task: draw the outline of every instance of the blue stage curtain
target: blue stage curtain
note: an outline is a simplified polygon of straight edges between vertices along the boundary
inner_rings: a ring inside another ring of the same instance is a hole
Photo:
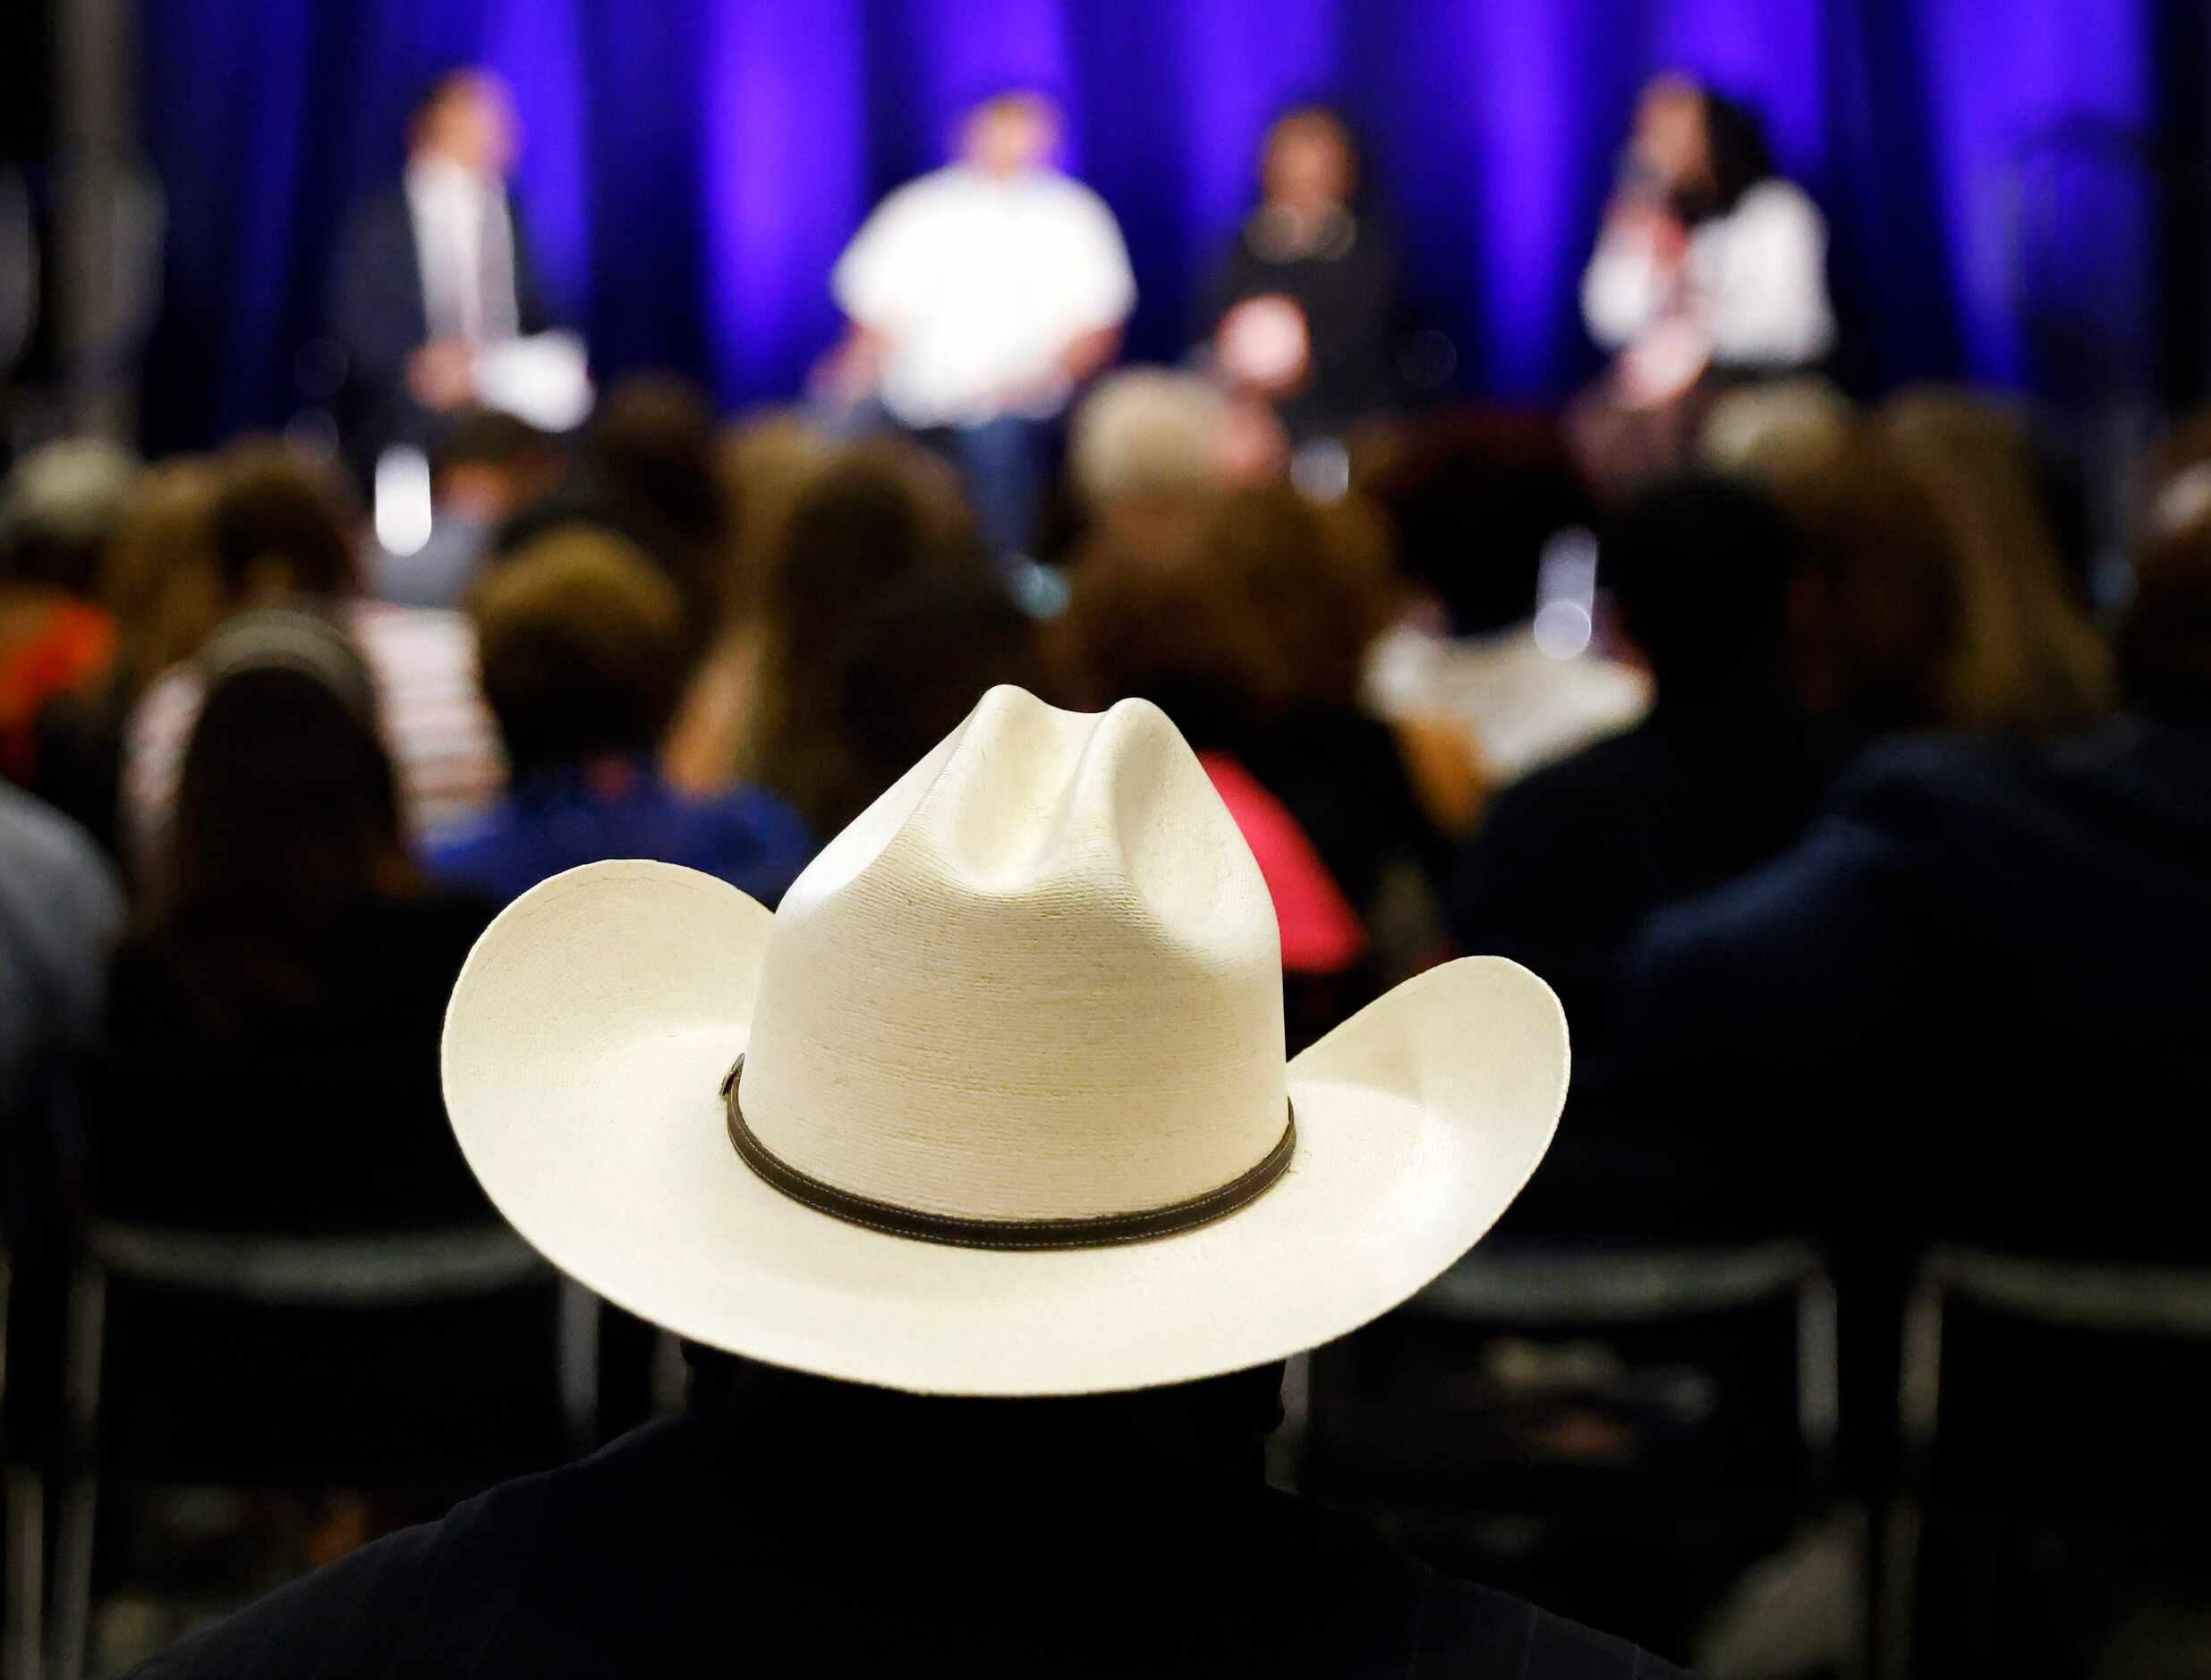
[[[1959,377],[2017,385],[2029,369],[2015,282],[2016,159],[2037,134],[2081,121],[2148,134],[2159,126],[2158,19],[2176,0],[148,0],[141,15],[148,150],[169,195],[167,295],[148,379],[150,441],[178,446],[282,421],[297,401],[296,358],[319,325],[334,233],[347,204],[395,172],[408,104],[435,69],[481,58],[512,79],[527,130],[519,190],[546,268],[590,338],[602,375],[650,366],[693,373],[731,404],[789,396],[838,327],[825,277],[844,241],[882,191],[941,160],[954,116],[978,92],[1016,81],[1050,87],[1068,108],[1070,162],[1121,215],[1143,290],[1131,353],[1169,360],[1187,347],[1192,296],[1249,202],[1256,139],[1284,104],[1318,95],[1339,103],[1366,138],[1375,192],[1407,243],[1418,313],[1456,344],[1458,389],[1517,400],[1557,398],[1596,365],[1577,322],[1576,288],[1639,81],[1664,66],[1701,74],[1764,111],[1785,165],[1828,208],[1841,300],[1871,378]]]

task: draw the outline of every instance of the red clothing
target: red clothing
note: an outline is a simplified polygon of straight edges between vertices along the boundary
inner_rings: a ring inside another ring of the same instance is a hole
[[[85,603],[62,597],[47,608],[42,623],[26,638],[0,652],[0,776],[22,785],[28,782],[33,768],[36,721],[42,708],[52,696],[82,687],[105,672],[114,659],[116,635],[115,621],[108,613]]]
[[[1288,974],[1334,974],[1349,968],[1366,954],[1367,937],[1358,916],[1305,832],[1286,807],[1232,758],[1213,751],[1197,756],[1258,862],[1274,905],[1280,929],[1283,969]]]

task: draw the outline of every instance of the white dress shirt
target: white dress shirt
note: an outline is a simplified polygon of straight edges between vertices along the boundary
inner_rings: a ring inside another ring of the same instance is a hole
[[[963,164],[926,175],[889,195],[864,225],[835,267],[832,291],[847,317],[889,341],[880,395],[894,416],[911,427],[975,424],[1004,412],[1008,390],[1033,392],[1019,411],[1042,419],[1063,406],[1067,394],[1055,381],[1059,356],[1078,338],[1124,321],[1135,303],[1135,286],[1119,231],[1110,210],[1093,191],[1057,171],[1035,170],[1003,180]]]
[[[414,231],[429,336],[434,339],[456,338],[477,344],[497,343],[514,336],[518,329],[513,232],[502,185],[442,157],[421,157],[410,161],[404,182]]]
[[[1710,359],[1725,367],[1792,368],[1816,361],[1831,349],[1836,330],[1825,279],[1826,226],[1820,211],[1800,187],[1772,177],[1748,190],[1731,211],[1695,226],[1678,276],[1659,261],[1649,242],[1632,228],[1613,228],[1602,239],[1584,276],[1581,307],[1592,337],[1608,351],[1627,348],[1660,326],[1696,332],[1705,340]]]

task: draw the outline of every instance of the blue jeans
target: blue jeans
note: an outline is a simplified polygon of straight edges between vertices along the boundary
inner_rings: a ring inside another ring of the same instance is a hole
[[[966,478],[982,535],[993,554],[1000,558],[1026,554],[1033,539],[1042,494],[1046,428],[1042,423],[1017,416],[1004,415],[979,424],[951,428],[948,434],[951,447]]]

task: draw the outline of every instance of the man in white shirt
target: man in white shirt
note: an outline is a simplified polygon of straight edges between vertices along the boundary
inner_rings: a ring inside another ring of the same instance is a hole
[[[506,86],[480,67],[449,70],[433,83],[411,119],[408,158],[402,182],[360,206],[342,237],[332,304],[332,335],[346,356],[351,442],[364,466],[393,443],[425,447],[439,435],[447,418],[485,399],[478,388],[484,352],[545,330],[548,317],[506,184],[518,149],[518,127]]]
[[[1113,215],[1093,191],[1051,165],[1061,127],[1053,104],[1035,91],[1009,90],[986,100],[965,119],[958,160],[897,191],[880,206],[838,262],[831,285],[852,329],[827,368],[831,392],[850,404],[875,397],[896,422],[916,432],[944,432],[967,471],[986,538],[1000,554],[1016,555],[1027,547],[1039,490],[1042,428],[1063,412],[1075,387],[1113,358],[1136,291]]]

